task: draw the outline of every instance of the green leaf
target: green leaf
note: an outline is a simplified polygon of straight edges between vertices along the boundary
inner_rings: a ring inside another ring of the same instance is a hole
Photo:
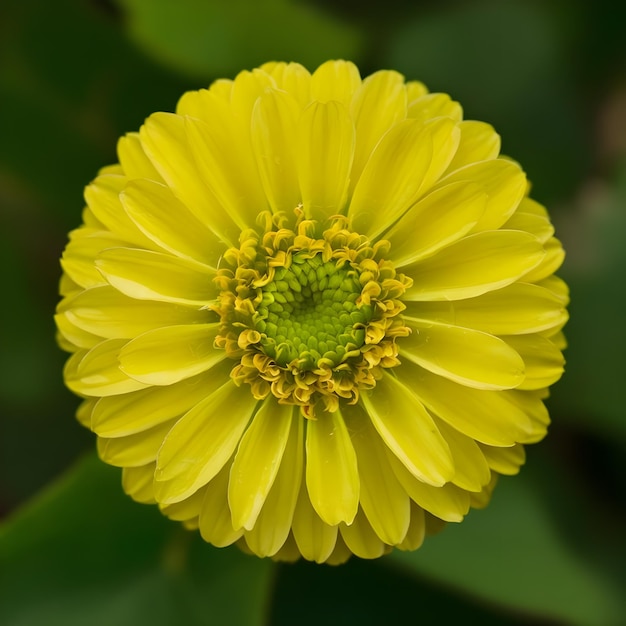
[[[69,230],[79,226],[84,205],[83,188],[96,174],[99,168],[114,161],[117,137],[126,131],[137,130],[146,116],[156,110],[173,110],[177,99],[190,84],[149,60],[133,45],[107,8],[108,3],[77,0],[0,0],[0,258],[3,292],[11,303],[0,308],[0,407],[0,511],[9,511],[65,468],[93,439],[71,417],[78,402],[62,384],[62,366],[67,357],[56,346],[53,312],[58,299],[57,287],[61,271],[59,260]],[[17,470],[28,458],[28,471]]]
[[[503,137],[503,151],[521,163],[533,183],[533,195],[545,202],[560,198],[577,184],[583,174],[589,153],[578,112],[571,104],[577,97],[567,73],[568,60],[577,50],[566,50],[561,28],[562,22],[553,3],[540,3],[512,0],[506,2],[481,0],[473,2],[459,3],[452,9],[441,4],[431,11],[408,17],[396,30],[390,42],[386,60],[389,65],[406,74],[407,78],[421,80],[432,90],[447,92],[464,107],[464,119],[478,119],[492,124]],[[569,3],[565,17],[575,21],[576,9]]]
[[[626,308],[626,291],[623,286],[626,273],[626,248],[623,243],[626,230],[626,160],[624,160],[614,184],[591,187],[583,197],[578,212],[567,214],[568,222],[563,224],[563,241],[568,255],[562,273],[571,288],[570,320],[564,331],[570,345],[565,353],[567,360],[565,377],[554,389],[551,404],[567,419],[622,443],[626,442],[626,422],[624,415],[623,361],[626,350],[626,326],[623,321]]]
[[[526,626],[530,623],[547,626],[546,622],[534,619],[530,622],[530,616],[518,610],[493,606],[478,598],[462,593],[454,593],[448,588],[416,575],[402,564],[389,559],[364,560],[353,558],[340,567],[325,566],[303,561],[279,566],[268,626],[340,626],[373,626],[430,624],[462,624],[486,626]],[[312,594],[320,600],[311,601]]]
[[[244,69],[251,69],[267,61],[297,61],[311,69],[329,58],[355,58],[361,47],[360,32],[350,23],[342,22],[313,5],[292,0],[231,0],[227,3],[220,0],[181,0],[175,3],[168,0],[154,0],[148,3],[141,0],[116,0],[125,9],[130,34],[141,47],[163,62],[187,73],[201,77],[228,77]]]
[[[260,626],[265,623],[266,599],[275,568],[272,562],[245,555],[235,548],[218,550],[207,545],[197,535],[162,517],[156,508],[138,505],[124,495],[119,482],[119,470],[106,466],[93,455],[85,459],[61,480],[0,528],[0,623],[4,626],[109,626],[172,625]]]
[[[571,550],[533,489],[532,484],[521,475],[512,479],[502,478],[491,503],[485,511],[475,511],[459,526],[450,525],[439,535],[428,538],[421,549],[411,553],[395,551],[388,558],[404,565],[419,574],[495,603],[578,626],[594,626],[618,624],[624,613],[618,590],[598,572]]]

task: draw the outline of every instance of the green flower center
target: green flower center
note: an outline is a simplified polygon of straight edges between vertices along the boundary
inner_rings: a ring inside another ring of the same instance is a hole
[[[273,358],[279,366],[286,367],[291,361],[299,360],[302,370],[313,370],[322,358],[334,366],[342,362],[348,353],[355,354],[365,344],[365,327],[372,318],[372,309],[369,305],[358,306],[357,302],[362,290],[355,269],[340,267],[335,263],[322,261],[319,255],[309,258],[300,252],[292,256],[291,268],[280,268],[275,272],[274,279],[261,289],[261,302],[257,309],[259,316],[254,327],[263,335],[260,343],[265,353]]]
[[[224,265],[218,272],[216,281],[221,291],[218,304],[212,308],[220,315],[222,327],[216,342],[236,362],[230,374],[237,384],[248,384],[255,398],[262,399],[272,393],[280,403],[299,405],[305,417],[313,417],[318,406],[331,412],[338,409],[340,402],[356,403],[362,390],[373,388],[382,374],[380,370],[398,365],[396,338],[409,334],[400,314],[405,309],[400,300],[411,280],[396,272],[392,263],[384,258],[389,246],[387,241],[370,242],[366,237],[349,230],[346,217],[333,217],[325,225],[306,219],[298,208],[294,217],[264,213],[259,218],[260,228],[242,232],[239,247],[229,249],[223,257]]]

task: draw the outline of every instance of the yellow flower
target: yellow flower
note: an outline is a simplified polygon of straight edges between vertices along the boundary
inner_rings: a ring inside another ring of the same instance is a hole
[[[61,345],[72,353],[64,370],[67,386],[85,399],[77,417],[98,435],[98,451],[103,461],[123,468],[123,489],[137,501],[157,504],[165,515],[199,531],[205,540],[219,547],[235,543],[259,556],[341,563],[352,554],[373,559],[396,547],[411,550],[420,546],[425,534],[487,503],[498,474],[516,474],[524,460],[524,445],[543,439],[549,420],[543,401],[562,372],[567,286],[554,275],[564,255],[544,207],[529,198],[526,176],[515,162],[499,157],[500,138],[489,124],[463,120],[460,104],[392,71],[380,71],[362,80],[354,64],[332,60],[311,74],[298,64],[271,63],[182,96],[175,114],[157,113],[118,143],[119,164],[104,168],[86,190],[83,225],[72,233],[62,260],[61,302],[56,316]]]

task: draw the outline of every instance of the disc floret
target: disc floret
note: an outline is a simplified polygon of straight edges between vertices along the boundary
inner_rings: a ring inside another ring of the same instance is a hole
[[[392,263],[384,258],[390,245],[384,240],[371,243],[366,237],[350,230],[347,218],[335,215],[324,223],[305,219],[301,209],[295,209],[295,221],[288,216],[263,213],[259,220],[260,228],[242,232],[239,246],[229,249],[216,279],[221,291],[217,310],[223,324],[216,343],[237,361],[230,374],[237,384],[248,383],[255,397],[262,399],[271,393],[282,403],[300,406],[305,417],[314,417],[316,407],[331,411],[337,410],[341,398],[349,404],[357,403],[361,390],[373,388],[383,369],[398,365],[396,338],[408,335],[410,331],[399,314],[406,308],[399,299],[411,283],[410,279],[396,272]]]

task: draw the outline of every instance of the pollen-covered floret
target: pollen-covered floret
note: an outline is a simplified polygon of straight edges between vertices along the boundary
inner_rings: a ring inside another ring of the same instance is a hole
[[[237,363],[230,374],[236,383],[249,383],[254,396],[261,400],[271,393],[280,403],[298,405],[306,417],[314,417],[317,408],[328,411],[338,410],[340,397],[354,405],[363,390],[373,388],[383,369],[399,364],[396,339],[410,333],[400,314],[404,307],[399,299],[412,281],[396,271],[384,255],[389,246],[381,239],[373,247],[367,238],[350,231],[346,217],[334,215],[325,223],[305,219],[302,210],[297,208],[292,215],[260,215],[260,228],[243,233],[240,247],[231,249],[224,255],[224,266],[215,278],[221,289],[219,305],[213,309],[220,314],[222,329],[217,341]]]

